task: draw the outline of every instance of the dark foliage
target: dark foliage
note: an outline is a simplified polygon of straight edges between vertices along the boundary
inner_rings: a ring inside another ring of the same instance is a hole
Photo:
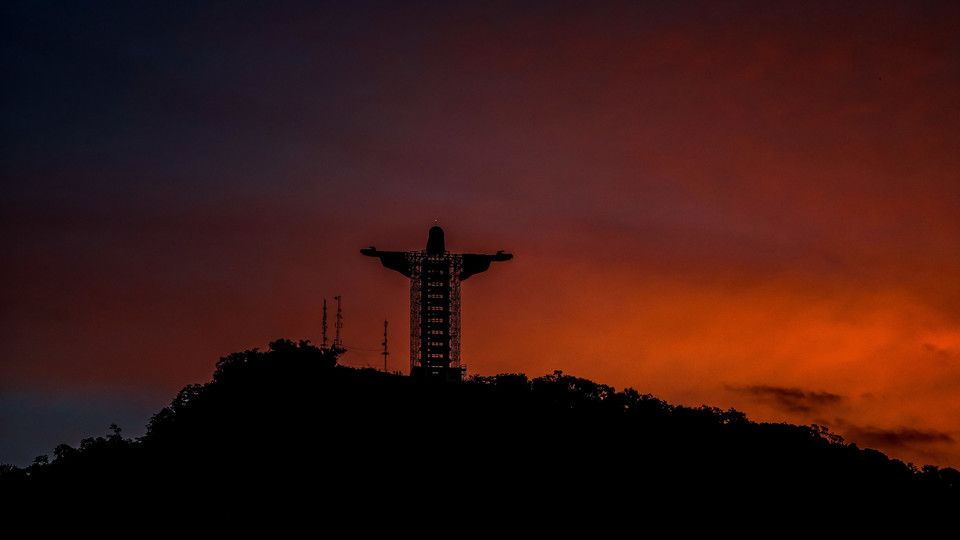
[[[110,485],[113,493],[205,497],[265,497],[279,493],[326,493],[340,505],[406,504],[456,513],[474,504],[548,505],[552,508],[628,510],[650,499],[685,508],[733,506],[745,511],[759,507],[856,508],[956,505],[960,491],[960,474],[955,469],[912,466],[845,442],[822,427],[753,423],[738,411],[674,406],[631,389],[621,390],[558,372],[531,380],[519,373],[474,378],[457,385],[336,366],[336,355],[303,342],[281,340],[271,343],[268,351],[248,350],[221,358],[210,383],[188,386],[150,420],[146,436],[137,440],[125,439],[116,425],[106,437],[84,439],[78,449],[63,444],[25,469],[7,466],[0,470],[0,488],[7,494],[48,497]]]

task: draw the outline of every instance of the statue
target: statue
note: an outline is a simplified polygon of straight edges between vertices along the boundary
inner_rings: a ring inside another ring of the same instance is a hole
[[[501,250],[494,254],[454,254],[445,250],[443,229],[434,225],[429,231],[426,249],[422,251],[379,251],[373,246],[360,250],[363,255],[379,258],[383,266],[400,273],[410,279],[410,323],[411,327],[410,348],[411,375],[441,378],[445,380],[461,380],[465,369],[460,363],[460,282],[474,275],[488,270],[492,262],[512,260],[512,255]]]

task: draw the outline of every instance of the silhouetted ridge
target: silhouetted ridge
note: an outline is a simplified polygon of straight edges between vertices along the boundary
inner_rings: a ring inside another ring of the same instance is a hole
[[[109,436],[85,439],[78,448],[58,445],[49,463],[38,463],[25,469],[4,466],[0,483],[7,493],[46,493],[91,484],[108,484],[126,492],[178,490],[187,485],[215,491],[238,485],[276,490],[296,484],[338,493],[340,497],[408,497],[415,492],[467,502],[493,489],[499,497],[585,504],[623,504],[645,493],[702,505],[739,496],[743,501],[827,500],[893,503],[957,503],[960,475],[955,469],[928,467],[919,470],[877,452],[846,443],[822,427],[753,423],[738,411],[674,406],[631,389],[621,390],[558,372],[531,380],[521,374],[504,374],[449,384],[336,365],[336,354],[303,342],[281,340],[271,343],[268,351],[247,350],[220,359],[210,383],[188,386],[150,420],[145,437],[126,440],[115,426]]]

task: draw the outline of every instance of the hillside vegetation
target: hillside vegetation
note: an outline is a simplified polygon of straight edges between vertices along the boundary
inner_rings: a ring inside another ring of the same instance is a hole
[[[60,444],[49,458],[26,468],[3,466],[0,485],[7,494],[71,493],[86,486],[107,486],[124,493],[167,493],[187,489],[197,493],[223,493],[235,488],[258,494],[292,487],[335,493],[344,500],[377,498],[403,500],[416,492],[418,505],[465,505],[492,492],[505,501],[535,500],[598,505],[619,504],[652,496],[703,505],[736,500],[746,504],[794,501],[956,504],[960,497],[960,472],[932,467],[918,469],[873,450],[858,448],[820,427],[750,422],[740,411],[676,406],[631,389],[621,390],[558,372],[532,379],[518,373],[472,378],[460,384],[443,384],[375,371],[337,366],[335,353],[306,343],[277,340],[268,349],[237,352],[219,360],[211,382],[184,387],[169,405],[151,418],[145,437],[127,440],[115,425],[108,436],[84,439],[78,448]]]

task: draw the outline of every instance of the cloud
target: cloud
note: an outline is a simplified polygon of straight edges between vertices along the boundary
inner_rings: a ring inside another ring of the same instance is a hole
[[[954,434],[936,429],[900,425],[893,427],[879,427],[870,424],[860,425],[850,422],[844,418],[835,418],[833,422],[828,423],[848,442],[855,443],[862,447],[879,449],[888,455],[911,460],[915,463],[930,463],[950,465],[955,460],[956,444],[957,440]],[[827,421],[821,419],[820,424],[827,425]]]
[[[766,385],[732,386],[727,385],[726,390],[747,395],[758,401],[789,412],[800,413],[808,413],[830,407],[838,404],[845,400],[845,396],[823,391],[811,391],[793,387],[782,387]]]
[[[941,431],[901,427],[887,429],[870,426],[860,426],[848,424],[843,428],[849,439],[855,441],[864,446],[874,446],[884,448],[901,448],[923,446],[940,443],[952,443],[955,439],[950,435]]]
[[[934,356],[934,357],[943,362],[951,362],[960,360],[960,353],[956,350],[951,349],[938,346],[928,342],[923,344],[923,349]]]

